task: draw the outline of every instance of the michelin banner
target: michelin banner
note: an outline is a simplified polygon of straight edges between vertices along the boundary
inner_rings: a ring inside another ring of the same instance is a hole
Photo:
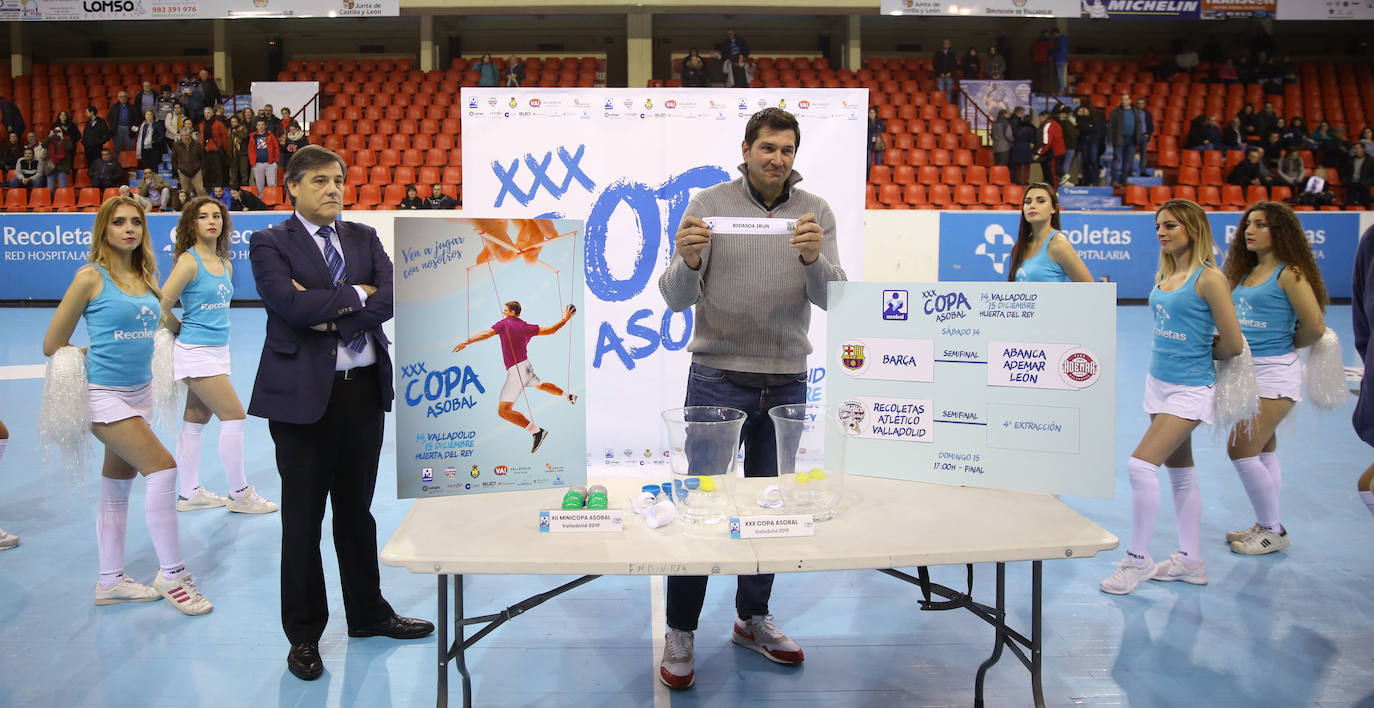
[[[582,340],[582,222],[570,220],[445,219],[395,218],[396,461],[398,498],[473,494],[586,484],[586,387]]]
[[[1060,224],[1094,278],[1117,283],[1117,297],[1124,299],[1144,299],[1149,295],[1158,266],[1159,249],[1154,230],[1153,212],[1064,212]],[[1018,212],[945,212],[940,214],[939,280],[944,281],[1006,281],[1006,271],[1019,222]],[[1351,294],[1351,265],[1361,232],[1361,212],[1302,212],[1298,213],[1331,297],[1348,298]],[[1242,214],[1234,212],[1209,213],[1219,264],[1224,261],[1226,249],[1233,240]]]
[[[0,214],[0,300],[60,300],[77,269],[87,261],[95,213]],[[258,296],[248,259],[249,239],[254,231],[279,223],[290,216],[290,212],[262,213],[231,213],[230,249],[229,260],[234,266],[232,279],[235,291],[235,300],[257,300]],[[159,272],[164,279],[171,271],[175,227],[180,215],[155,213],[148,216],[148,226],[154,248],[159,257]]]
[[[666,463],[667,447],[660,412],[682,405],[690,356],[686,348],[693,331],[691,310],[675,313],[666,307],[656,282],[672,255],[675,233],[693,192],[739,177],[745,123],[754,112],[773,105],[797,115],[802,133],[793,168],[805,178],[798,187],[826,199],[836,216],[840,260],[850,279],[862,278],[867,91],[844,89],[617,89],[577,90],[464,88],[461,97],[465,134],[483,136],[464,144],[464,210],[515,217],[586,219],[585,285],[589,295],[586,311],[573,325],[585,328],[588,385],[587,416],[594,423],[588,445],[592,465],[641,467]],[[824,313],[813,309],[810,399],[820,401],[823,382]]]

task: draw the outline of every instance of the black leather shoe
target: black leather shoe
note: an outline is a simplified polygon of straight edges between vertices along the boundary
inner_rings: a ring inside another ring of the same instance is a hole
[[[292,646],[287,658],[287,665],[290,672],[298,678],[307,681],[315,680],[322,675],[324,668],[316,643],[300,643]]]
[[[349,637],[361,637],[384,636],[397,639],[413,639],[427,636],[434,632],[434,625],[430,622],[421,619],[401,617],[393,614],[389,618],[369,626],[349,629],[348,633]]]

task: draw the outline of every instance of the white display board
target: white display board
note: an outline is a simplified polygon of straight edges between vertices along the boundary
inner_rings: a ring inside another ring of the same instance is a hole
[[[843,424],[827,431],[827,445],[846,435],[846,473],[909,480],[1112,498],[1114,465],[1116,289],[1114,284],[1016,283],[898,283],[831,283],[829,299],[827,400],[838,407]]]
[[[841,264],[850,279],[862,279],[867,91],[844,89],[463,89],[461,96],[464,126],[464,210],[470,213],[577,219],[586,221],[586,330],[588,458],[595,467],[643,467],[666,463],[667,448],[660,412],[683,404],[692,324],[691,314],[669,312],[656,284],[669,260],[677,227],[693,192],[738,177],[745,123],[755,111],[779,105],[798,117],[802,135],[794,167],[804,178],[799,187],[825,198],[835,214]],[[813,309],[810,398],[819,400],[824,382],[824,313]]]
[[[264,81],[250,83],[250,91],[252,98],[252,107],[255,113],[268,105],[274,106],[274,115],[279,116],[281,108],[289,107],[304,131],[308,130],[310,125],[318,118],[319,101],[315,99],[319,96],[320,86],[319,81]]]

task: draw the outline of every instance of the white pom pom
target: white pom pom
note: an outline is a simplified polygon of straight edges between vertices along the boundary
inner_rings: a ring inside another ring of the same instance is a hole
[[[1310,347],[1304,370],[1305,397],[1317,407],[1324,410],[1333,410],[1342,406],[1349,398],[1341,344],[1337,335],[1331,328],[1327,328],[1322,337]]]
[[[51,474],[56,474],[64,483],[80,485],[85,470],[91,459],[91,413],[84,355],[77,347],[67,346],[58,350],[47,362],[38,425],[38,431],[43,447],[44,464]]]
[[[180,416],[181,408],[179,404],[183,387],[174,378],[174,353],[175,337],[170,330],[159,328],[155,333],[152,365],[153,381],[154,417],[157,427],[166,430],[172,430]]]
[[[1227,436],[1234,425],[1247,430],[1253,419],[1259,412],[1259,394],[1255,376],[1253,359],[1249,345],[1242,337],[1242,352],[1236,356],[1217,363],[1218,370],[1213,413],[1214,436]]]

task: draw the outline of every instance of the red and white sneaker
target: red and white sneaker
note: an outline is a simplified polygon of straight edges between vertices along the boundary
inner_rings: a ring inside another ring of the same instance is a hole
[[[756,651],[773,661],[782,664],[801,664],[804,660],[804,654],[801,648],[780,631],[774,624],[772,615],[750,617],[748,621],[736,619],[732,636],[732,641],[739,646]]]
[[[188,573],[180,580],[175,581],[166,578],[160,569],[151,583],[152,588],[169,601],[178,610],[188,615],[203,615],[212,611],[213,606],[196,587],[193,579]]]
[[[673,689],[686,689],[694,684],[694,632],[677,630],[670,627],[665,635],[665,646],[659,669],[659,680],[666,686]]]

